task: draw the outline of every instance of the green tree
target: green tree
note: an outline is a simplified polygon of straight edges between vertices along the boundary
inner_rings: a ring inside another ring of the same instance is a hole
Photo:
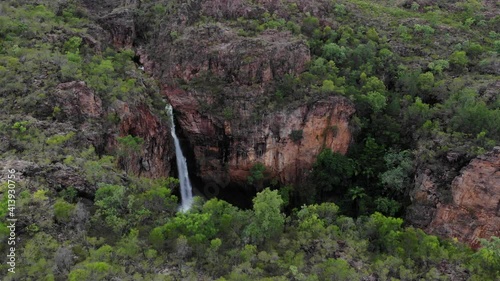
[[[440,59],[429,63],[428,66],[428,67],[433,73],[437,75],[441,75],[443,71],[449,68],[449,62],[446,60]]]
[[[328,43],[322,47],[322,57],[326,59],[327,60],[332,60],[338,64],[343,63],[347,58],[346,52],[348,51],[346,49],[343,45],[342,47],[334,43]]]
[[[67,52],[78,54],[80,50],[80,46],[82,42],[82,39],[83,38],[74,36],[75,37],[72,37],[67,41],[64,43],[64,50]]]
[[[195,246],[199,246],[213,239],[218,230],[216,228],[210,214],[204,213],[186,212],[188,213],[179,213],[162,227],[162,232],[167,239],[174,240],[180,236],[184,236],[191,245]]]
[[[313,166],[312,179],[318,189],[321,193],[324,191],[330,191],[334,190],[338,193],[343,193],[349,185],[349,180],[355,173],[355,164],[353,160],[345,156],[335,152],[329,149],[325,149],[319,154],[315,163]]]
[[[455,51],[450,55],[449,60],[450,63],[461,68],[465,67],[468,64],[468,60],[467,55],[465,51]]]
[[[427,91],[433,88],[434,86],[434,76],[432,72],[428,72],[421,74],[418,76],[418,80],[417,84],[420,89],[426,91]]]
[[[482,248],[472,255],[471,268],[484,280],[493,280],[499,276],[500,276],[500,238],[493,236],[489,241],[485,239],[480,240]]]
[[[315,31],[318,27],[319,29],[319,19],[315,17],[309,16],[303,20],[303,25],[302,23],[301,31],[308,36],[312,36],[314,29]]]
[[[376,206],[376,210],[387,216],[395,216],[400,209],[401,207],[401,203],[392,199],[384,197],[380,197],[374,200],[374,202]]]
[[[127,224],[127,220],[123,217],[126,211],[125,192],[125,187],[117,185],[102,184],[96,192],[95,195],[95,203],[97,210],[94,216],[94,220],[97,224],[100,221],[104,221],[107,227],[111,228],[116,234],[121,234],[124,228]]]
[[[383,110],[387,105],[387,99],[384,95],[380,93],[375,91],[370,91],[372,92],[369,92],[365,95],[363,95],[363,98],[369,105],[372,108],[373,112],[377,113]]]
[[[314,267],[313,271],[316,273],[320,280],[350,281],[360,280],[359,276],[356,272],[345,260],[341,259],[336,259],[330,258]]]
[[[370,92],[375,92],[384,93],[386,89],[385,85],[384,84],[381,80],[374,76],[368,78],[365,84],[362,88],[362,92],[366,94]]]
[[[334,81],[328,80],[324,80],[321,89],[321,91],[325,93],[332,93],[334,92],[336,87],[335,86],[333,82]]]
[[[247,178],[247,183],[251,185],[255,185],[258,189],[262,189],[263,182],[265,178],[265,174],[266,168],[264,164],[260,163],[255,163],[252,167],[250,171],[250,175]]]
[[[283,201],[277,190],[271,191],[268,187],[261,192],[258,193],[253,200],[253,208],[254,216],[251,222],[245,230],[245,232],[252,242],[260,243],[278,236],[283,230],[285,220],[285,216],[281,212],[281,206],[283,205]]]
[[[388,170],[381,174],[381,182],[390,193],[395,194],[405,194],[409,189],[411,185],[411,173],[413,169],[413,162],[411,158],[411,153],[406,150],[402,151],[389,151],[384,157],[385,164]]]
[[[66,202],[66,201],[62,200],[58,200],[54,205],[54,213],[56,221],[60,222],[61,223],[66,223],[70,221],[73,212],[75,208],[75,205]]]

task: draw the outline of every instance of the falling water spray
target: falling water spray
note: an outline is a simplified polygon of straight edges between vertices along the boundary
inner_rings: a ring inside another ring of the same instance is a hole
[[[184,212],[190,209],[193,202],[192,190],[192,186],[189,177],[187,166],[187,162],[185,157],[182,152],[179,140],[176,134],[174,121],[173,114],[173,109],[171,105],[167,104],[166,110],[170,118],[171,132],[172,137],[174,140],[176,154],[176,158],[178,173],[180,184],[181,201],[180,211]]]

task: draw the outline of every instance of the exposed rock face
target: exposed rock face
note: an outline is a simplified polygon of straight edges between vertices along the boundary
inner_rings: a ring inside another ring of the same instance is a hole
[[[310,61],[309,48],[303,40],[296,39],[288,32],[281,32],[273,30],[269,30],[255,38],[250,38],[239,36],[232,29],[217,25],[208,25],[198,28],[188,28],[182,37],[168,44],[164,42],[159,47],[160,49],[150,50],[148,54],[150,59],[154,61],[157,66],[155,73],[164,81],[170,81],[174,79],[190,80],[208,72],[223,79],[227,83],[233,83],[237,86],[246,85],[258,85],[269,82],[286,74],[300,73],[305,69],[306,63]]]
[[[408,210],[407,218],[414,225],[434,234],[444,237],[454,237],[475,247],[479,245],[478,238],[487,238],[500,235],[500,147],[496,147],[493,151],[473,159],[468,165],[463,168],[459,175],[454,178],[451,185],[450,199],[445,202],[443,194],[439,194],[438,179],[428,170],[417,176],[416,187],[411,195],[413,203]]]
[[[114,10],[99,19],[102,26],[109,31],[115,45],[119,47],[130,46],[136,36],[135,47],[146,72],[152,73],[162,84],[163,92],[174,108],[179,129],[188,142],[196,163],[196,172],[205,182],[245,184],[251,166],[259,162],[266,165],[271,176],[285,183],[298,182],[311,167],[320,150],[326,147],[345,154],[351,139],[348,122],[354,111],[353,105],[343,97],[330,97],[318,101],[292,105],[282,108],[267,108],[270,95],[274,94],[276,81],[288,74],[296,75],[304,71],[311,58],[309,48],[304,40],[288,31],[267,30],[254,37],[241,36],[236,29],[222,23],[193,24],[203,15],[217,18],[258,17],[263,11],[239,2],[222,2],[213,0],[180,4],[171,8],[171,13],[162,18],[164,27],[146,26],[152,23],[139,15],[134,26],[133,19],[127,8],[115,6]],[[148,136],[151,144],[163,137],[168,138],[153,119],[139,108],[135,111],[125,106],[119,106],[122,134]],[[154,169],[160,162],[151,154],[148,162],[137,166],[134,170]],[[258,1],[270,10],[274,10],[280,1]],[[147,150],[162,154],[164,149],[160,146],[150,145]],[[147,37],[140,32],[152,32],[145,43],[140,41]],[[298,136],[293,141],[290,136],[293,131]],[[307,10],[307,5],[300,5],[300,9]]]
[[[167,177],[170,173],[170,163],[174,156],[174,151],[172,144],[169,127],[167,123],[161,120],[151,112],[147,106],[143,105],[134,106],[121,102],[116,104],[114,109],[120,118],[119,131],[121,136],[131,135],[140,137],[144,140],[143,149],[136,155],[128,155],[126,159],[128,171],[138,175],[149,177]]]
[[[180,113],[176,116],[193,149],[198,168],[198,175],[206,182],[213,182],[220,184],[231,182],[239,184],[244,184],[253,165],[259,162],[266,166],[271,177],[277,177],[282,183],[295,183],[302,179],[306,171],[311,168],[317,154],[325,147],[341,153],[346,153],[351,139],[349,124],[350,117],[354,112],[353,105],[346,99],[342,97],[333,97],[308,105],[301,105],[294,108],[284,109],[263,116],[261,121],[253,123],[243,122],[239,120],[221,121],[217,118],[201,113],[197,107],[198,103],[193,94],[166,87],[164,91],[174,107]],[[293,130],[302,135],[302,139],[293,141],[291,136]],[[248,114],[245,109],[240,109],[237,116],[244,116]]]
[[[122,7],[112,11],[112,12],[99,19],[98,21],[104,28],[110,32],[113,41],[113,45],[118,48],[131,48],[134,40],[136,36],[135,33],[135,29],[133,11],[127,7]]]
[[[62,108],[67,118],[97,118],[102,116],[103,112],[101,99],[95,95],[93,91],[86,86],[85,82],[81,81],[70,82],[61,84],[56,87],[56,91],[54,95],[56,99],[57,103],[65,105]]]
[[[452,184],[452,194],[453,200],[451,204],[438,204],[435,216],[430,224],[427,228],[428,231],[442,236],[451,237],[455,237],[474,246],[478,246],[478,238],[488,238],[492,236],[500,236],[500,147],[496,147],[493,151],[478,157],[461,171],[461,175],[455,178]]]
[[[347,99],[340,97],[332,97],[307,104],[293,105],[281,109],[265,110],[259,116],[255,116],[259,106],[265,106],[265,96],[270,94],[274,80],[288,74],[297,74],[303,72],[310,59],[309,49],[304,41],[293,38],[289,32],[268,31],[255,38],[249,38],[238,36],[229,28],[214,25],[190,29],[180,38],[170,44],[161,45],[161,50],[140,50],[141,58],[146,70],[152,70],[163,83],[163,92],[177,113],[176,117],[183,135],[187,138],[193,152],[196,163],[196,173],[205,182],[223,185],[230,183],[245,185],[251,167],[259,162],[265,164],[270,177],[277,178],[283,183],[295,183],[304,178],[305,172],[310,168],[320,150],[326,147],[345,154],[352,137],[348,125],[350,117],[354,112],[353,106]],[[176,79],[189,83],[207,74],[217,79],[220,87],[215,92],[208,89],[187,90],[168,82]],[[303,137],[294,141],[289,137],[293,131]],[[229,116],[221,117],[222,108],[229,112]]]
[[[82,134],[87,143],[91,144],[103,153],[114,151],[118,148],[117,138],[129,135],[141,137],[144,141],[141,151],[133,154],[125,155],[120,161],[127,171],[139,175],[151,177],[164,177],[170,174],[170,162],[174,155],[169,130],[168,124],[157,117],[148,106],[141,104],[134,105],[118,101],[105,108],[100,98],[96,96],[92,90],[88,88],[84,82],[74,81],[58,85],[54,94],[55,103],[61,110],[61,119],[70,120],[74,127]]]

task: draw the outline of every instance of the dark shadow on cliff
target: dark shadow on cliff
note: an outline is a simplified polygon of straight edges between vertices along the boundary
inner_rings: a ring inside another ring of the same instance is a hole
[[[203,197],[208,200],[215,197],[228,202],[237,207],[243,209],[248,209],[252,208],[252,200],[256,194],[256,189],[230,182],[226,185],[217,184],[213,182],[205,182],[199,175],[198,177],[199,171],[198,163],[193,150],[193,147],[189,141],[177,120],[174,120],[176,128],[176,134],[179,139],[182,151],[187,161],[188,170],[193,189],[193,195]],[[171,162],[172,172],[172,176],[178,177],[178,171],[175,158],[172,158]],[[175,189],[174,194],[180,198],[180,191]]]

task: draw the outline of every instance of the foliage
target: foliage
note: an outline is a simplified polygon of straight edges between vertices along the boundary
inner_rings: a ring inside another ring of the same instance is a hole
[[[200,31],[224,30],[224,34],[238,34],[243,44],[273,44],[273,34],[290,33],[292,44],[309,46],[310,63],[299,71],[274,71],[283,65],[271,64],[273,80],[261,85],[251,84],[237,89],[262,89],[262,94],[251,96],[253,116],[266,116],[273,110],[288,110],[302,104],[313,107],[320,101],[333,95],[345,95],[345,103],[353,103],[357,110],[350,123],[351,143],[347,156],[323,149],[312,170],[296,176],[302,181],[293,186],[272,185],[279,190],[264,189],[253,199],[253,209],[243,210],[217,198],[197,203],[188,213],[177,213],[177,180],[171,178],[147,179],[133,175],[127,160],[139,160],[146,140],[136,135],[119,135],[116,105],[122,102],[164,110],[156,83],[136,67],[134,51],[126,48],[117,50],[96,31],[96,17],[77,1],[7,1],[0,3],[0,123],[2,160],[24,167],[17,204],[19,232],[16,246],[17,274],[0,277],[5,280],[367,280],[375,277],[381,280],[497,280],[499,273],[499,238],[493,237],[475,252],[456,241],[441,239],[405,225],[402,219],[385,216],[404,215],[416,168],[431,168],[443,178],[437,194],[452,181],[446,177],[456,174],[470,159],[491,149],[500,139],[499,99],[495,96],[499,43],[499,17],[491,16],[495,9],[479,1],[440,1],[431,6],[421,1],[413,2],[351,0],[347,1],[253,1],[247,10],[241,1],[222,1],[212,14],[206,3],[187,1],[124,1],[112,13],[130,12],[134,16],[136,41],[145,47],[180,46]],[[67,116],[69,97],[61,99],[58,84],[82,80],[102,102],[103,110],[111,113],[104,119],[82,116]],[[192,80],[201,92],[221,106],[217,113],[228,122],[234,122],[233,97],[234,88],[228,76]],[[250,168],[247,190],[262,190],[269,176],[264,165],[259,163]],[[0,237],[2,252],[7,252],[6,193],[2,185]],[[291,141],[300,142],[305,133],[298,129],[289,134]],[[455,163],[446,160],[449,152],[457,152],[461,155]],[[118,150],[113,151],[105,145],[115,136]],[[302,205],[301,195],[314,198],[311,205]],[[7,274],[5,256],[0,269]],[[163,57],[149,57],[160,63]]]
[[[260,163],[257,163],[253,165],[250,171],[250,175],[247,178],[247,183],[253,185],[251,184],[261,185],[265,177],[265,172],[266,168],[264,164]]]
[[[292,132],[290,134],[290,138],[293,142],[297,143],[299,142],[301,142],[299,141],[303,139],[303,131],[301,130],[292,130]]]
[[[54,205],[54,214],[56,221],[60,222],[61,223],[66,223],[70,220],[73,210],[74,212],[75,206],[62,200],[58,200]]]
[[[452,53],[449,58],[450,63],[459,67],[464,67],[468,64],[468,60],[467,55],[465,51],[456,51]]]
[[[346,190],[349,184],[348,181],[355,173],[355,164],[353,160],[343,155],[336,153],[329,149],[325,149],[319,154],[316,162],[313,167],[312,179],[320,191],[335,191],[339,193]]]
[[[283,231],[284,221],[284,216],[281,212],[281,206],[284,204],[282,199],[276,190],[272,191],[267,188],[260,192],[259,192],[253,200],[254,218],[245,230],[246,235],[250,238],[252,242],[260,243],[278,236]]]

